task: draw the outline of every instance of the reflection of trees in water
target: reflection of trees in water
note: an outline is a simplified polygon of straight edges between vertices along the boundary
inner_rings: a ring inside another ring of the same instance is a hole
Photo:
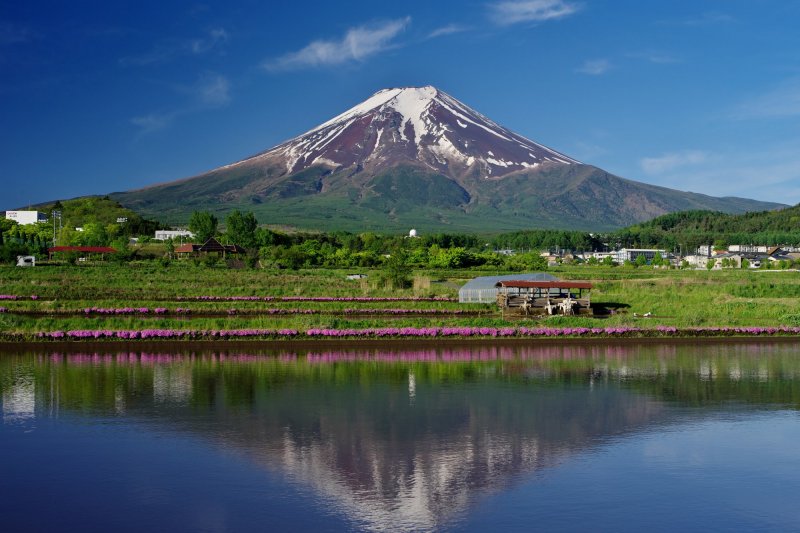
[[[88,354],[12,357],[0,359],[0,384],[4,415],[17,408],[20,390],[35,399],[36,411],[43,414],[57,408],[94,413],[119,413],[193,434],[242,451],[270,469],[278,469],[319,492],[349,515],[371,527],[433,527],[466,507],[475,496],[494,490],[605,439],[671,421],[672,415],[659,400],[666,399],[700,405],[730,400],[797,405],[799,364],[795,345],[735,344],[692,347],[676,345],[571,345],[444,348],[424,350],[350,350],[270,355],[226,353],[168,354]]]

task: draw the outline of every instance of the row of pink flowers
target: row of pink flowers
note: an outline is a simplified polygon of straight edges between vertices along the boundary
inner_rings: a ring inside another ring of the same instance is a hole
[[[347,308],[340,312],[347,315],[411,315],[464,314],[465,310],[457,309],[422,309],[386,308],[370,309]],[[157,315],[176,314],[191,314],[192,310],[188,308],[177,308],[173,311],[162,307],[151,309],[146,307],[136,308],[129,307],[119,308],[106,308],[93,307],[83,309],[83,315],[120,315],[153,314]],[[230,315],[245,314],[290,315],[303,315],[322,314],[321,310],[289,308],[271,308],[267,309],[229,309],[225,312]],[[194,312],[205,313],[212,313],[215,311],[206,311],[202,310]]]
[[[5,313],[9,310],[5,307],[0,307],[0,313]]]
[[[150,314],[151,310],[146,307],[133,308],[129,307],[119,308],[104,308],[92,307],[83,309],[84,314],[89,315],[93,314],[106,315],[122,315],[145,314]],[[166,314],[169,311],[165,308],[158,307],[152,310],[153,314],[160,315]]]
[[[199,296],[177,297],[176,301],[281,301],[288,302],[297,301],[320,302],[390,302],[407,301],[420,302],[424,301],[441,302],[457,301],[457,299],[446,297],[317,297],[295,296],[276,297],[270,296],[207,296]]]
[[[485,338],[508,337],[649,337],[671,336],[796,335],[800,334],[800,327],[702,327],[681,329],[669,326],[660,326],[656,328],[619,327],[598,328],[534,328],[520,327],[516,328],[472,327],[437,327],[417,328],[413,327],[391,328],[335,329],[313,328],[303,332],[291,329],[270,330],[264,329],[202,330],[149,329],[143,330],[80,330],[41,332],[35,335],[41,339],[213,339],[296,337],[315,338],[373,338],[478,337]],[[5,337],[16,337],[13,333]]]
[[[147,329],[145,330],[78,330],[42,332],[36,334],[36,338],[49,339],[215,339],[260,337],[295,337],[299,335],[298,330],[286,329],[275,330],[257,329],[211,330],[183,330],[161,329]]]
[[[20,300],[28,298],[32,300],[38,300],[39,297],[36,295],[30,295],[29,297],[13,295],[0,294],[0,300],[11,300],[13,301]]]

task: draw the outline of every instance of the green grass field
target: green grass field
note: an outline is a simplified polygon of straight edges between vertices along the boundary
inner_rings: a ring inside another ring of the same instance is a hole
[[[17,300],[0,300],[0,333],[16,333],[84,329],[278,329],[391,327],[543,325],[567,327],[641,326],[800,326],[800,273],[793,271],[684,271],[643,268],[562,267],[549,271],[561,278],[589,280],[595,284],[591,299],[596,306],[615,310],[606,318],[574,317],[525,318],[502,315],[493,304],[461,304],[451,301],[194,301],[192,297],[205,296],[420,298],[457,298],[458,287],[469,279],[492,271],[415,271],[413,288],[397,290],[378,285],[379,272],[359,269],[370,277],[352,282],[345,277],[351,271],[316,269],[294,271],[262,270],[233,270],[222,267],[211,268],[179,262],[164,267],[152,262],[119,265],[46,266],[29,269],[0,266],[0,295],[18,296]],[[149,308],[149,315],[84,315],[85,307],[113,308]],[[154,308],[166,308],[165,314],[153,315]],[[191,310],[190,314],[175,314],[178,308]]]

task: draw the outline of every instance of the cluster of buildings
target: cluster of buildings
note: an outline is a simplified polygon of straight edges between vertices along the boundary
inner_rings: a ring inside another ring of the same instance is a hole
[[[709,268],[709,262],[713,263],[712,269],[731,268],[741,268],[745,266],[752,268],[759,268],[763,265],[771,263],[777,264],[782,261],[790,263],[800,259],[800,247],[792,246],[735,245],[731,245],[725,249],[715,249],[711,246],[701,246],[694,255],[690,255],[683,258],[689,265],[699,268]]]
[[[765,264],[784,261],[789,263],[800,260],[800,246],[732,245],[724,249],[716,249],[710,245],[699,246],[693,254],[681,255],[662,249],[625,248],[603,252],[575,252],[562,250],[543,252],[542,256],[546,258],[551,266],[565,262],[586,262],[593,258],[599,262],[607,261],[609,257],[615,264],[620,265],[628,261],[636,263],[641,255],[647,264],[652,264],[657,256],[672,266],[686,266],[701,269],[708,269],[711,262],[712,269],[733,268],[759,268]],[[505,249],[499,253],[509,253]]]

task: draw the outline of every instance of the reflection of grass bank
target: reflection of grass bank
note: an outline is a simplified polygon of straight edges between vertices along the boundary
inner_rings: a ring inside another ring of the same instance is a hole
[[[2,332],[31,334],[42,331],[176,329],[326,329],[398,327],[527,327],[596,328],[623,326],[650,329],[659,326],[689,327],[696,326],[775,326],[800,324],[800,274],[785,272],[719,271],[713,272],[587,267],[562,267],[551,271],[557,277],[590,280],[596,285],[591,297],[595,304],[616,310],[602,319],[586,317],[552,317],[546,318],[502,317],[493,304],[460,304],[453,302],[459,285],[474,276],[494,273],[485,271],[426,271],[418,274],[432,282],[401,290],[390,290],[377,284],[378,273],[367,270],[368,280],[351,281],[344,278],[348,271],[318,269],[294,271],[233,270],[178,264],[167,268],[136,264],[83,267],[0,268],[0,294],[21,296],[16,300],[3,300],[8,312],[0,315]],[[168,313],[164,315],[76,316],[69,314],[90,307],[109,308],[191,308],[190,315]],[[337,301],[281,301],[286,297],[361,299]],[[257,297],[261,300],[197,300],[201,297]],[[650,312],[654,318],[640,318]],[[391,308],[396,312],[380,313]]]

